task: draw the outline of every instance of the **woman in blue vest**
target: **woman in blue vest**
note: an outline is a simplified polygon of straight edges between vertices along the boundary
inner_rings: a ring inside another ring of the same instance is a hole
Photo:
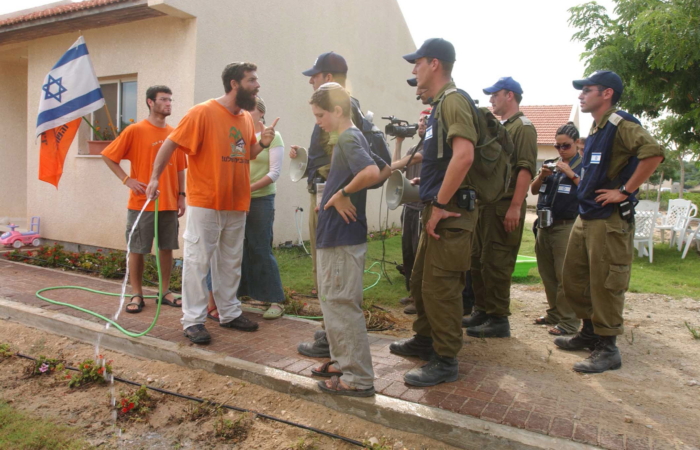
[[[545,315],[535,320],[536,325],[553,324],[548,333],[558,336],[576,333],[580,326],[580,322],[565,295],[563,288],[563,267],[570,233],[578,213],[577,186],[580,180],[581,158],[577,151],[577,144],[579,133],[572,121],[558,128],[555,137],[555,147],[561,156],[554,160],[545,161],[538,175],[531,185],[531,193],[539,196],[537,206],[538,215],[535,251],[537,258],[539,272],[543,282],[549,307]]]

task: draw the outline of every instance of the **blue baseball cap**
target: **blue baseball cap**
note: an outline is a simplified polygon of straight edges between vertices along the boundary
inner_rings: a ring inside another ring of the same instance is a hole
[[[425,57],[437,58],[439,60],[449,62],[456,62],[456,53],[453,44],[441,38],[432,38],[425,41],[421,47],[416,52],[402,56],[405,60],[412,64],[418,59]]]
[[[620,77],[615,72],[604,70],[600,70],[593,73],[587,78],[573,81],[573,87],[578,90],[582,90],[584,86],[588,86],[599,85],[607,88],[611,88],[619,94],[623,94],[623,83]]]
[[[484,94],[490,95],[501,90],[506,90],[511,91],[518,94],[523,94],[523,91],[521,85],[511,77],[501,77],[493,86],[483,89]]]
[[[339,73],[346,74],[348,71],[348,67],[345,59],[340,55],[331,51],[323,54],[319,55],[315,62],[313,67],[303,72],[303,75],[311,77],[319,73]]]

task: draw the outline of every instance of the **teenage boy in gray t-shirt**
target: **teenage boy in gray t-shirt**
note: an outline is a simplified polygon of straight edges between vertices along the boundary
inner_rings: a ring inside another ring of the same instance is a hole
[[[327,132],[338,134],[338,140],[333,150],[329,173],[320,205],[316,241],[318,264],[318,279],[319,295],[332,361],[314,369],[313,373],[331,379],[319,382],[320,390],[332,394],[365,397],[374,395],[372,363],[364,316],[361,306],[363,298],[363,286],[362,282],[367,246],[367,223],[365,211],[366,199],[366,189],[389,177],[391,170],[389,165],[371,152],[369,145],[361,131],[352,124],[350,95],[338,83],[325,83],[313,94],[310,103],[318,125]]]

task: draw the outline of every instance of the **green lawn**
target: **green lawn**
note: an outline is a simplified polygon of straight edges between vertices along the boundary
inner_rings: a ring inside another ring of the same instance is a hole
[[[700,256],[691,250],[685,260],[680,260],[681,253],[664,245],[656,244],[653,264],[649,264],[648,258],[639,258],[635,255],[630,286],[630,292],[666,294],[675,297],[689,297],[700,300]],[[365,298],[380,304],[389,305],[396,305],[398,300],[406,295],[404,279],[395,268],[395,264],[401,264],[401,236],[394,236],[385,240],[384,258],[385,262],[384,266],[389,279],[383,276],[377,285],[365,291]],[[309,294],[313,286],[311,258],[305,254],[302,249],[275,249],[281,273],[283,285],[303,294]],[[532,223],[526,223],[519,255],[535,256],[534,248],[535,240],[531,229]],[[372,264],[382,259],[382,240],[371,240],[366,260],[366,268],[370,268]],[[532,268],[526,278],[514,278],[513,282],[520,284],[540,284],[541,280],[537,268]],[[368,287],[376,282],[377,275],[365,272],[364,285]],[[370,270],[381,273],[381,267],[378,262]]]
[[[81,432],[66,426],[58,425],[46,419],[28,415],[13,408],[0,400],[0,449],[29,450],[75,450],[91,448],[80,437]]]

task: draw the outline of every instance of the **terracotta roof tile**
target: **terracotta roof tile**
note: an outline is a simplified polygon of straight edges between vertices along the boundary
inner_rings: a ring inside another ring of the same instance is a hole
[[[568,122],[571,115],[573,105],[536,105],[534,106],[522,106],[520,109],[533,123],[537,131],[538,137],[538,145],[555,145],[555,134],[557,129]]]
[[[54,16],[90,9],[121,2],[129,1],[131,0],[89,0],[85,1],[60,5],[33,12],[26,14],[8,18],[4,20],[0,20],[0,27],[18,24],[18,23],[29,22]]]

